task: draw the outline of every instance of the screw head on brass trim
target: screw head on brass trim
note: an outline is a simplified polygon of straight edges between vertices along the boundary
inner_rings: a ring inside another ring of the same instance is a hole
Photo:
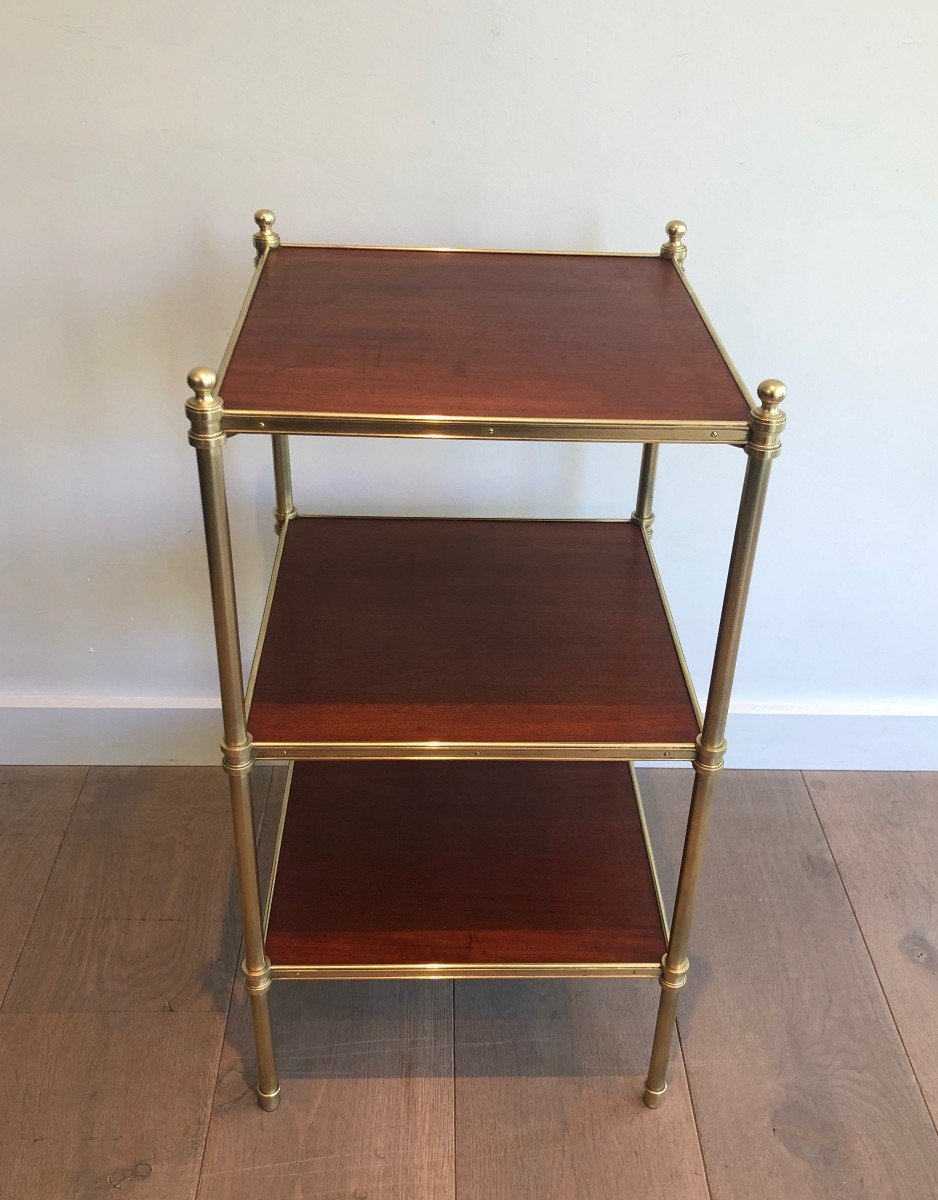
[[[770,413],[774,414],[787,396],[787,389],[784,383],[776,379],[766,379],[758,385],[757,394],[763,407]]]
[[[270,232],[276,220],[275,214],[270,209],[260,209],[255,212],[254,217],[255,222],[262,233],[266,233]]]
[[[217,380],[216,373],[207,367],[195,367],[188,374],[188,385],[200,400],[212,395]]]

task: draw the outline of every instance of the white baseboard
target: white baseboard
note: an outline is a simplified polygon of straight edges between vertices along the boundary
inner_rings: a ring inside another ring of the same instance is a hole
[[[221,722],[218,703],[208,698],[126,697],[0,697],[0,763],[152,765],[171,764],[217,764],[220,757]],[[727,766],[733,768],[840,770],[938,770],[938,708],[915,702],[908,704],[744,704],[736,705],[729,720]]]

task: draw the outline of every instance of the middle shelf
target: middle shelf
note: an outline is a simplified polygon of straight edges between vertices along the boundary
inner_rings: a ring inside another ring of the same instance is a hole
[[[631,521],[335,517],[296,517],[287,523],[281,535],[247,694],[248,724],[257,758],[693,759],[700,714],[644,530]]]

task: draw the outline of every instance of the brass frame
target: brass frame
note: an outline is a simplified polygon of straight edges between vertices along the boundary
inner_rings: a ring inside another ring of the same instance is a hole
[[[290,414],[274,411],[226,412],[220,394],[227,368],[267,261],[281,244],[269,209],[255,213],[255,270],[217,374],[200,367],[189,374],[189,441],[196,451],[205,528],[223,716],[222,765],[229,778],[244,937],[244,982],[250,998],[258,1069],[257,1101],[267,1112],[277,1107],[280,1092],[271,1033],[268,992],[273,978],[382,978],[657,977],[662,988],[643,1102],[652,1109],[663,1104],[678,996],[687,979],[689,936],[714,785],[723,765],[727,712],[771,464],[780,451],[785,386],[769,379],[758,387],[756,405],[684,274],[686,225],[669,221],[659,254],[673,265],[749,407],[748,420],[715,424],[695,422],[540,421],[369,414]],[[251,700],[290,521],[295,518],[288,439],[290,433],[354,436],[640,442],[643,447],[636,506],[631,519],[639,525],[700,730],[695,745],[462,743],[348,743],[254,744],[248,731]],[[626,759],[629,764],[667,949],[661,964],[496,964],[481,969],[473,964],[358,965],[345,967],[270,964],[264,944],[273,895],[294,760],[306,758],[549,759]],[[731,444],[745,448],[747,461],[705,712],[702,717],[651,546],[654,488],[660,443]],[[222,449],[227,436],[258,431],[272,436],[278,546],[247,689],[243,685]],[[695,774],[677,890],[670,929],[632,760],[692,759]],[[266,903],[261,900],[251,793],[251,769],[257,758],[291,760]],[[503,254],[556,253],[492,249],[446,252]],[[365,249],[415,249],[408,247],[357,247]]]
[[[270,410],[225,412],[222,426],[227,433],[312,434],[323,436],[341,436],[607,443],[649,443],[716,444],[743,447],[746,443],[748,426],[745,418],[738,422],[669,422],[597,420],[507,419],[496,417],[483,418],[373,414],[287,413]]]

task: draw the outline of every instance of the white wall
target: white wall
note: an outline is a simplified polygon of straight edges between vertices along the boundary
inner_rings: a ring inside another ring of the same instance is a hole
[[[740,765],[938,767],[938,642],[935,419],[938,397],[929,366],[938,323],[935,238],[938,17],[927,0],[688,4],[610,1],[326,0],[256,4],[37,0],[2,13],[4,209],[2,577],[0,757],[13,761],[215,761],[218,734],[209,608],[195,476],[183,411],[187,368],[219,359],[250,274],[253,209],[273,206],[284,240],[596,249],[656,249],[667,217],[688,221],[688,273],[747,382],[776,374],[789,384],[789,427],[772,486],[737,682],[730,762]],[[315,440],[294,447],[298,499],[308,511],[616,515],[632,510],[637,452],[620,447]],[[743,459],[737,450],[663,450],[656,544],[695,677],[704,690]],[[268,445],[240,437],[228,449],[246,644],[251,645],[272,546]]]

